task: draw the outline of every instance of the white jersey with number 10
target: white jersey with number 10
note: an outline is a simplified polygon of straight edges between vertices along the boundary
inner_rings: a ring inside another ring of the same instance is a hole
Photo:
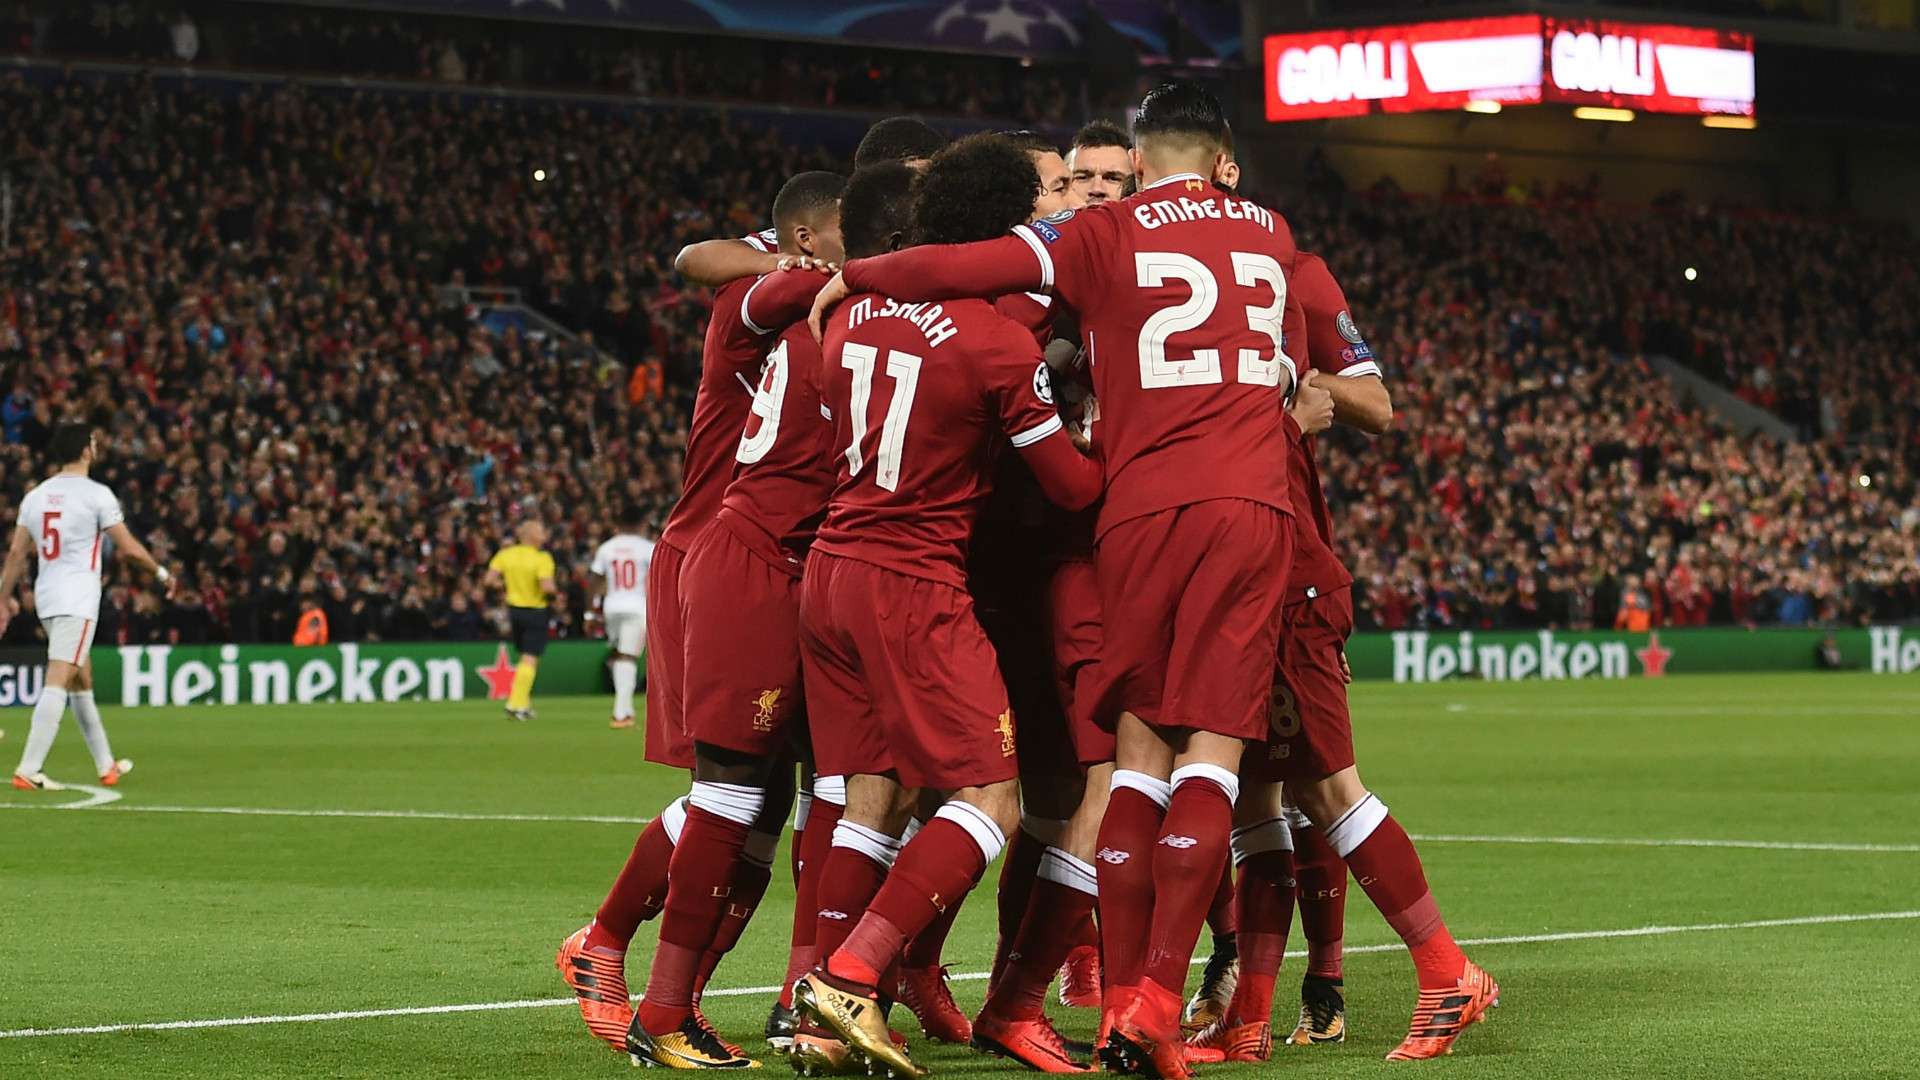
[[[644,613],[646,608],[646,583],[655,548],[655,542],[636,534],[620,534],[602,544],[597,550],[590,567],[593,573],[606,579],[606,589],[603,610],[608,613]]]
[[[35,587],[36,614],[43,620],[61,615],[97,621],[101,594],[101,571],[105,533],[125,520],[120,505],[109,488],[84,476],[56,476],[35,487],[22,500],[17,521],[27,530],[35,546],[40,564]]]

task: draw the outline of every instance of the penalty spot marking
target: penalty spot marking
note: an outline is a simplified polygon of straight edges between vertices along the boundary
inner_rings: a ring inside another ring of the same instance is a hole
[[[313,1023],[350,1020],[505,1011],[566,1006],[576,1002],[572,997],[411,1007],[99,1025],[82,1027],[0,1030],[0,1039],[32,1038],[108,1034],[138,1031],[166,1031]],[[1510,945],[1668,936],[1679,934],[1920,919],[1920,910],[1820,915],[1745,921],[1640,927],[1462,939],[1458,944],[1470,946]],[[778,985],[705,990],[706,997],[762,996],[779,993]],[[1349,947],[1348,955],[1401,951],[1402,943]],[[976,981],[988,979],[988,972],[967,972],[951,976],[953,980]],[[1287,952],[1289,958],[1305,957],[1303,950]]]

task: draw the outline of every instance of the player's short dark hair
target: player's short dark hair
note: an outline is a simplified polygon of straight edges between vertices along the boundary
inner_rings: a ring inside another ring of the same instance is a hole
[[[1032,216],[1035,191],[1039,189],[1039,176],[1028,152],[1004,136],[981,133],[963,138],[935,155],[921,179],[914,209],[917,242],[933,244],[964,243],[998,237]]]
[[[638,503],[629,503],[622,508],[618,518],[618,524],[638,526],[642,525],[647,521],[648,515],[646,509]]]
[[[775,197],[772,210],[774,225],[781,231],[798,224],[812,225],[820,222],[823,214],[835,211],[846,184],[846,178],[836,173],[815,170],[798,173],[786,182]]]
[[[1025,129],[997,132],[999,136],[1006,139],[1030,154],[1061,153],[1058,145],[1041,133]]]
[[[1096,120],[1083,125],[1074,135],[1071,142],[1071,148],[1115,146],[1124,149],[1132,149],[1133,141],[1126,131],[1118,125],[1105,120]]]
[[[48,455],[54,463],[63,466],[80,460],[90,446],[95,429],[92,424],[84,421],[63,421],[54,428],[48,444]]]
[[[856,171],[879,164],[929,159],[947,142],[946,138],[925,122],[909,116],[894,116],[877,121],[868,129],[855,151],[854,166]]]
[[[1200,146],[1226,148],[1231,146],[1231,131],[1221,103],[1211,92],[1193,82],[1171,81],[1155,86],[1142,98],[1133,122],[1133,136],[1136,141],[1161,140],[1181,140]]]
[[[914,169],[896,161],[857,169],[848,182],[841,201],[843,243],[848,258],[860,258],[886,253],[897,236],[905,242],[913,227],[913,194],[918,175]]]

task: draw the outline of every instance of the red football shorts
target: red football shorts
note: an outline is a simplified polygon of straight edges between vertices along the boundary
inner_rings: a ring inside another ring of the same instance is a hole
[[[1284,608],[1279,661],[1273,682],[1268,734],[1264,743],[1250,745],[1242,763],[1242,776],[1263,781],[1315,782],[1356,764],[1346,686],[1341,674],[1340,657],[1353,626],[1352,589],[1342,589]]]
[[[1114,712],[1111,707],[1112,689],[1108,666],[1102,663],[1102,611],[1096,571],[1091,559],[1075,558],[1058,564],[1049,582],[1048,601],[1055,680],[1075,757],[1083,767],[1110,762],[1115,758]]]
[[[794,737],[793,722],[804,719],[798,637],[800,580],[776,568],[751,551],[722,516],[686,559],[680,578],[684,651],[682,674],[686,728],[696,742],[767,757],[789,748]]]
[[[971,597],[957,588],[817,551],[810,555],[801,595],[801,642],[805,690],[819,775],[896,774],[904,786],[949,790],[1004,781],[1017,776],[1014,722],[993,650],[974,615]]]
[[[693,747],[685,725],[683,687],[684,636],[681,621],[680,577],[687,553],[671,545],[658,543],[647,575],[647,702],[645,760],[686,770],[693,767]]]
[[[1249,499],[1211,499],[1131,519],[1110,527],[1098,542],[1095,559],[1104,615],[1103,662],[1111,667],[1116,689],[1115,705],[1156,727],[1196,729],[1247,740],[1264,738],[1279,632],[1279,617],[1293,545],[1293,526],[1289,514]]]
[[[1056,681],[1046,593],[1046,567],[1038,565],[1010,588],[988,588],[974,593],[974,612],[998,659],[1000,673],[1018,724],[1018,760],[1022,776],[1031,778],[1077,776],[1077,758]]]

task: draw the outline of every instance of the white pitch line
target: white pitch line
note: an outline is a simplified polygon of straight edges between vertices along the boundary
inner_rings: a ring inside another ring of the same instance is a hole
[[[572,815],[473,813],[446,811],[312,809],[124,804],[112,807],[112,813],[204,814],[213,815],[311,818],[385,819],[484,822],[581,823],[646,825],[652,818],[603,815]],[[0,803],[0,807],[15,809],[73,809],[93,807],[100,804],[90,801],[75,804]],[[121,795],[107,790],[66,785],[67,789],[103,792],[111,797],[107,801],[118,800]]]
[[[486,813],[449,811],[156,805],[121,803],[121,793],[105,788],[68,784],[63,789],[88,792],[95,797],[78,803],[0,802],[3,809],[90,809],[113,803],[111,813],[193,814],[303,818],[421,820],[475,822],[568,823],[647,825],[652,818],[636,816]],[[1466,843],[1528,845],[1660,847],[1860,853],[1920,853],[1920,843],[1872,843],[1689,838],[1658,838],[1452,834],[1413,834],[1412,840],[1427,843]]]
[[[196,1030],[235,1027],[313,1023],[346,1020],[488,1012],[565,1006],[575,1003],[572,997],[412,1007],[100,1025],[82,1027],[0,1030],[0,1039],[73,1036],[146,1031]],[[1818,915],[1746,921],[1640,927],[1463,939],[1458,944],[1470,946],[1508,945],[1667,936],[1676,934],[1920,919],[1920,910]],[[705,990],[706,997],[760,996],[779,993],[779,985]],[[1348,955],[1399,951],[1405,947],[1400,943],[1348,947]],[[967,972],[949,976],[956,981],[987,980],[988,972]],[[1304,951],[1289,951],[1289,958],[1305,957]],[[1204,964],[1204,958],[1196,958],[1194,965]]]
[[[1411,838],[1422,843],[1473,843],[1496,844],[1707,848],[1733,849],[1873,853],[1920,853],[1920,844],[1892,844],[1803,841],[1773,841],[1726,839],[1655,838],[1615,838],[1560,836],[1514,836],[1451,834],[1415,834]]]

